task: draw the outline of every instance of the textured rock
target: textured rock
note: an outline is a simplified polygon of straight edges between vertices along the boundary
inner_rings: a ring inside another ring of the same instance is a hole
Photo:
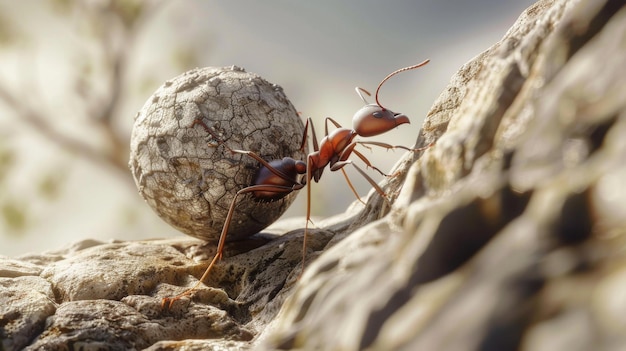
[[[266,344],[271,348],[333,349],[488,350],[620,349],[626,342],[626,318],[613,311],[623,310],[624,259],[626,191],[617,181],[624,176],[626,109],[626,12],[621,1],[541,1],[526,11],[502,41],[463,67],[431,110],[423,130],[425,136],[442,134],[435,145],[413,164],[399,198],[388,216],[351,234],[313,263],[267,335]],[[621,220],[604,214],[603,208],[621,207]],[[609,194],[598,189],[607,181],[615,187]]]
[[[247,155],[231,153],[203,128],[199,121],[230,148],[255,152],[266,160],[279,160],[287,156],[303,160],[308,149],[300,150],[304,126],[298,114],[279,86],[271,84],[257,75],[246,72],[240,67],[208,68],[193,69],[168,81],[151,96],[136,117],[131,139],[130,168],[140,193],[161,218],[186,234],[208,241],[217,241],[232,201],[237,191],[252,184],[260,163]],[[236,210],[230,225],[228,240],[240,239],[259,232],[280,217],[294,200],[297,191],[274,201],[262,201],[249,194],[239,195]]]
[[[25,275],[12,278],[0,278],[0,313],[0,336],[2,340],[1,346],[3,350],[17,350],[29,344],[35,335],[39,334],[43,330],[47,317],[55,313],[56,307],[50,282],[36,276]]]
[[[268,349],[392,350],[621,350],[626,343],[626,254],[626,140],[626,10],[622,1],[597,0],[543,0],[527,10],[500,42],[462,67],[432,107],[416,145],[436,144],[421,154],[408,153],[382,187],[395,199],[391,208],[373,191],[365,207],[357,203],[341,216],[317,222],[308,239],[307,268],[299,280],[304,218],[280,222],[245,241],[227,244],[224,258],[193,297],[180,299],[168,310],[161,310],[161,298],[175,295],[196,282],[216,248],[188,239],[102,243],[87,240],[57,252],[0,261],[0,333],[4,350],[33,349],[93,348],[171,350]]]

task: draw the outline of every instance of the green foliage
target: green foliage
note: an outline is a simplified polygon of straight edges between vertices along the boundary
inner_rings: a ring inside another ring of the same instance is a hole
[[[16,36],[13,25],[8,18],[7,18],[0,13],[0,47],[8,46],[14,43]]]
[[[28,221],[27,210],[25,204],[16,200],[12,199],[5,199],[0,205],[0,215],[4,223],[8,233],[13,233],[13,234],[22,232],[27,226]]]
[[[175,66],[180,68],[180,70],[185,70],[191,67],[199,67],[199,62],[197,54],[194,48],[186,47],[178,47],[173,50],[172,55],[172,60]]]
[[[15,156],[14,151],[6,147],[7,146],[0,142],[0,189],[3,188],[3,185],[6,181],[7,176],[10,172],[11,169],[15,163]]]
[[[38,184],[37,191],[38,195],[45,199],[50,200],[54,200],[58,198],[61,192],[64,183],[67,177],[64,171],[55,170],[57,171],[49,172],[40,179]]]
[[[51,6],[54,11],[59,14],[66,15],[70,13],[76,2],[75,0],[49,0],[49,2]]]
[[[137,20],[144,14],[145,8],[145,1],[141,0],[118,0],[114,1],[111,1],[110,4],[111,11],[117,14],[124,24],[127,29],[133,27]]]

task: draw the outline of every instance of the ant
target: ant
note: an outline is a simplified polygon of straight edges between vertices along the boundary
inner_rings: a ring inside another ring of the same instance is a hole
[[[237,199],[240,195],[250,193],[259,200],[272,201],[280,199],[292,192],[307,187],[307,203],[306,220],[303,243],[303,267],[306,256],[306,242],[311,209],[311,180],[318,182],[327,165],[331,171],[342,171],[351,189],[361,201],[343,168],[350,163],[369,182],[380,195],[387,199],[386,195],[376,182],[348,158],[354,153],[368,166],[386,177],[387,175],[371,164],[364,155],[355,149],[357,144],[378,146],[389,149],[399,148],[415,152],[431,147],[411,148],[378,142],[354,141],[357,136],[367,137],[379,135],[387,132],[401,124],[410,123],[409,117],[400,113],[395,113],[381,105],[378,98],[379,89],[391,77],[399,73],[421,67],[430,61],[426,60],[419,64],[399,69],[386,76],[379,84],[375,93],[376,104],[368,104],[362,93],[372,96],[367,90],[356,87],[356,91],[366,105],[357,111],[353,118],[353,129],[345,128],[328,116],[325,120],[325,136],[318,144],[314,128],[310,116],[306,121],[300,149],[303,150],[307,142],[308,129],[310,125],[314,151],[308,154],[306,162],[288,157],[278,160],[266,161],[252,151],[239,150],[228,147],[215,132],[200,119],[193,120],[192,128],[199,125],[229,151],[249,156],[259,162],[261,166],[256,175],[253,184],[238,191],[231,202],[219,240],[216,253],[199,281],[191,288],[175,297],[163,299],[162,306],[171,307],[174,301],[190,294],[202,284],[215,264],[222,256],[228,230],[236,207]],[[337,128],[329,134],[328,129],[329,121]]]

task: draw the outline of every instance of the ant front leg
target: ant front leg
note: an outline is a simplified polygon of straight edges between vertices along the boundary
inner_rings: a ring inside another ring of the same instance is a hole
[[[194,128],[197,125],[199,125],[208,133],[221,144],[225,145],[223,141],[212,128],[211,128],[201,119],[196,117],[190,126],[190,128]]]
[[[434,145],[434,142],[424,147],[418,148],[411,148],[399,145],[393,145],[385,143],[373,141],[357,141],[356,143],[364,146],[371,145],[375,146],[382,147],[388,150],[391,149],[403,149],[412,152],[418,152],[423,151],[429,148]],[[390,175],[385,174],[375,167],[371,166],[371,165],[363,155],[358,152],[359,151],[354,150],[354,153],[358,156],[369,166],[376,170],[380,173],[386,177],[393,177],[396,175],[395,173]]]
[[[434,144],[432,143],[424,147],[418,148],[412,148],[400,145],[393,145],[381,142],[371,141],[358,141],[357,143],[366,147],[368,147],[365,145],[371,145],[381,147],[389,150],[390,149],[403,149],[412,152],[417,152],[425,150],[429,148]]]

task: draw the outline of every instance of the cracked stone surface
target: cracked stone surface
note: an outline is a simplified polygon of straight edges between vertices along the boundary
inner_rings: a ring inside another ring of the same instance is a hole
[[[280,87],[270,83],[255,74],[246,72],[241,68],[233,66],[221,68],[210,67],[194,69],[168,81],[151,96],[136,117],[131,138],[130,168],[140,193],[161,218],[184,233],[208,241],[217,241],[232,201],[237,191],[252,184],[259,167],[259,162],[245,155],[231,153],[200,125],[193,122],[201,121],[230,148],[255,152],[265,160],[279,160],[287,156],[304,160],[308,149],[300,150],[304,126],[297,112]],[[250,194],[239,196],[236,210],[230,225],[228,240],[244,238],[259,232],[280,217],[298,195],[294,192],[281,199],[269,202],[256,199]]]
[[[307,267],[300,279],[304,218],[280,221],[243,241],[227,243],[224,257],[194,296],[179,300],[168,310],[161,309],[161,299],[181,292],[195,283],[215,251],[214,244],[188,238],[134,242],[80,241],[57,251],[0,260],[0,336],[3,350],[128,349],[169,350],[520,350],[524,351],[581,350],[620,351],[626,344],[626,182],[626,9],[622,0],[543,0],[526,10],[499,42],[462,67],[433,105],[421,131],[415,135],[419,146],[437,142],[423,153],[407,153],[381,187],[389,194],[398,194],[390,207],[374,190],[364,206],[356,202],[344,214],[316,222],[308,237]],[[193,128],[206,152],[211,152],[210,137]]]

